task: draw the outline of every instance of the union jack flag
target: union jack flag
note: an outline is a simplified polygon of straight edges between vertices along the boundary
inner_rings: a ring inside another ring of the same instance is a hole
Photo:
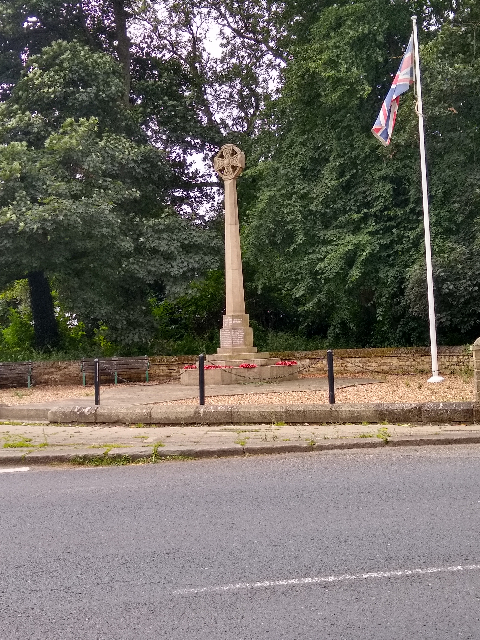
[[[390,89],[385,99],[377,119],[372,129],[372,133],[377,137],[380,142],[386,146],[390,143],[391,137],[395,122],[399,101],[399,96],[407,91],[413,83],[413,34],[412,34],[398,71],[394,79]]]

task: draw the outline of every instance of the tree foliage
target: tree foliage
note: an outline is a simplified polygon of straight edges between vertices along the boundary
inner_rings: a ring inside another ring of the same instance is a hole
[[[268,156],[246,172],[254,190],[245,213],[246,250],[250,261],[258,265],[257,286],[280,289],[301,310],[300,319],[305,332],[327,337],[332,344],[371,345],[426,343],[428,326],[420,298],[426,298],[426,284],[419,288],[417,271],[424,260],[417,126],[412,92],[402,100],[392,145],[384,150],[369,133],[409,37],[412,6],[380,0],[365,0],[352,3],[339,3],[321,10],[306,42],[299,46],[285,73],[285,84],[272,116],[275,127],[257,152]],[[428,154],[431,183],[432,225],[439,291],[449,291],[463,302],[471,285],[472,302],[467,323],[451,314],[456,303],[439,294],[437,302],[440,339],[446,341],[472,338],[480,329],[479,317],[470,311],[477,305],[477,278],[471,257],[476,243],[478,166],[475,153],[479,119],[471,101],[478,88],[478,63],[464,36],[473,27],[452,25],[447,8],[440,6],[425,9],[424,20],[436,28],[422,33],[422,61],[425,83]],[[465,258],[456,273],[445,269],[452,255]]]
[[[68,308],[87,333],[126,345],[162,344],[167,349],[185,333],[211,344],[221,316],[217,270],[198,291],[187,284],[221,263],[219,182],[211,173],[210,157],[224,141],[238,143],[247,153],[247,169],[238,185],[244,249],[247,305],[261,342],[273,331],[299,333],[306,342],[352,345],[420,344],[428,341],[417,121],[413,91],[402,97],[392,145],[383,149],[369,133],[411,33],[411,14],[419,18],[436,295],[440,342],[470,341],[479,334],[478,212],[479,86],[478,38],[479,10],[475,0],[340,0],[283,0],[169,0],[135,3],[130,0],[13,0],[0,6],[0,288],[38,272],[46,274],[55,290],[55,304]]]
[[[197,274],[217,264],[203,224],[179,216],[172,207],[175,172],[163,151],[150,144],[130,111],[121,100],[122,87],[120,70],[107,54],[93,52],[77,43],[56,42],[30,61],[30,69],[17,83],[10,98],[2,107],[2,125],[0,133],[4,143],[0,148],[0,242],[3,285],[39,270],[53,277],[60,294],[80,320],[93,327],[106,324],[116,340],[131,344],[144,343],[152,333],[153,323],[148,301],[151,290],[175,291]]]

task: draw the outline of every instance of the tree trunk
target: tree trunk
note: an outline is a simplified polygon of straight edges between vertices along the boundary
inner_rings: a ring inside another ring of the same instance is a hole
[[[124,101],[127,106],[129,105],[130,89],[130,65],[131,61],[130,46],[130,40],[127,31],[127,20],[128,14],[125,8],[124,0],[112,0],[115,21],[117,41],[117,55],[123,69],[124,83]]]
[[[28,273],[28,277],[34,326],[35,348],[42,350],[48,350],[59,346],[60,338],[54,310],[53,301],[48,280],[42,271],[36,271]]]

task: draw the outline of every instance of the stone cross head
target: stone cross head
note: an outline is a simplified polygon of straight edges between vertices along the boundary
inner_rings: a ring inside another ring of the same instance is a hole
[[[224,181],[234,179],[240,176],[245,166],[245,155],[239,148],[232,144],[227,144],[223,146],[215,157],[213,162],[214,168],[217,173]]]

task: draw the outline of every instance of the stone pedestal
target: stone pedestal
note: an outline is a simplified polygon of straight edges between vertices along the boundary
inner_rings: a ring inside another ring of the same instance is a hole
[[[266,382],[271,383],[289,380],[293,380],[298,378],[298,373],[299,365],[284,366],[276,365],[258,365],[254,368],[242,368],[238,366],[232,367],[228,365],[224,368],[206,369],[204,372],[206,386],[217,385],[224,385]],[[181,375],[181,384],[188,386],[198,386],[199,382],[198,369],[185,369]]]
[[[226,353],[229,351],[241,351],[245,353],[252,352],[256,352],[256,348],[253,345],[253,331],[249,324],[249,318],[248,314],[234,314],[223,315],[223,327],[220,331],[220,343],[221,347],[217,350],[217,353]]]

